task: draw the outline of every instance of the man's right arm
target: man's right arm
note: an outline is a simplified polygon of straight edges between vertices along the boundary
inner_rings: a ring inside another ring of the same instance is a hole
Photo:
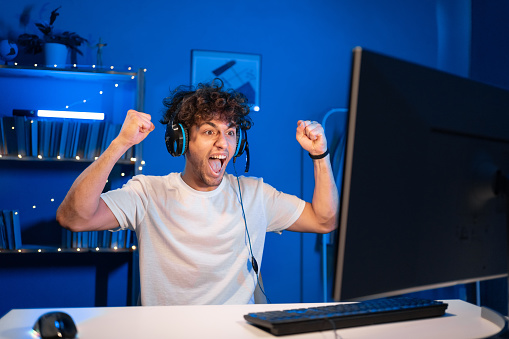
[[[154,128],[150,115],[132,110],[129,110],[121,130],[118,136],[113,141],[100,157],[96,160],[81,173],[75,181],[58,209],[56,217],[57,221],[65,228],[75,232],[113,229],[119,226],[118,222],[111,211],[100,197],[109,176],[115,164],[126,151],[132,146],[141,142]]]

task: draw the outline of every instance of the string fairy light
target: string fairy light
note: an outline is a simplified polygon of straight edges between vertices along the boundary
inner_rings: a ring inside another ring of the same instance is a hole
[[[85,104],[90,101],[91,98],[85,98],[80,100],[72,102],[72,103],[65,105],[65,109],[70,109],[70,108],[78,105]],[[105,93],[105,91],[103,90],[99,90],[97,93],[100,95],[104,95]],[[119,83],[115,83],[114,86],[115,88],[119,88]],[[134,80],[135,78],[134,74],[132,77],[131,75],[131,80]],[[93,100],[92,101],[93,103]]]

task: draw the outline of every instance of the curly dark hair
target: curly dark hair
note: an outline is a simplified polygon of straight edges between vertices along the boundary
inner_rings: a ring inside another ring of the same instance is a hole
[[[250,129],[253,123],[249,115],[250,111],[246,96],[231,89],[224,89],[223,81],[218,78],[209,83],[200,83],[195,88],[183,85],[178,87],[167,97],[163,99],[163,103],[166,109],[160,122],[167,125],[173,119],[173,123],[180,123],[186,128],[196,125],[202,122],[217,119],[233,123],[238,127],[245,130]]]

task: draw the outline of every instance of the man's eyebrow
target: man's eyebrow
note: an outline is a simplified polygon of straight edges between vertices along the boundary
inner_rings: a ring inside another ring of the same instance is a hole
[[[218,129],[218,126],[214,123],[210,121],[205,121],[207,122],[204,122],[197,127],[200,128],[204,125],[209,125],[214,128]],[[226,127],[231,128],[235,126],[236,125],[232,122],[230,122],[230,124]]]
[[[215,123],[208,121],[203,123],[199,126],[202,127],[204,125],[209,125],[215,128],[219,128],[218,127]]]

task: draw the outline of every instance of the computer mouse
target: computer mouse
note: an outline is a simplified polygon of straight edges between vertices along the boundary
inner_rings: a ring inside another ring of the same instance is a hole
[[[33,330],[43,339],[53,339],[51,338],[60,339],[72,339],[76,338],[77,334],[77,329],[74,321],[70,315],[64,312],[55,311],[46,313],[40,316],[34,325]]]

